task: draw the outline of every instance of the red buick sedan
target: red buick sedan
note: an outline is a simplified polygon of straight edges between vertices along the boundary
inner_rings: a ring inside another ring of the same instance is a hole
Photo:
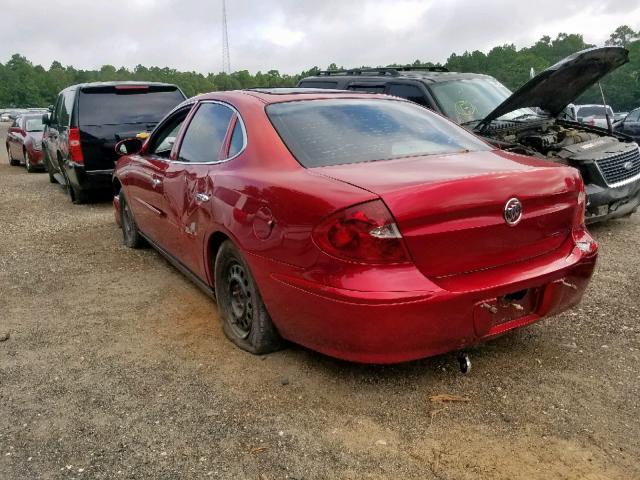
[[[6,147],[10,165],[16,166],[23,162],[29,174],[39,169],[44,171],[42,148],[42,139],[43,131],[42,114],[26,114],[16,118],[16,119],[9,129],[6,138]]]
[[[254,353],[273,352],[286,339],[338,358],[371,363],[401,362],[464,348],[562,311],[579,302],[594,268],[598,246],[584,228],[585,193],[577,169],[497,150],[452,122],[413,103],[384,95],[304,89],[258,89],[202,95],[187,101],[168,114],[145,142],[127,139],[116,146],[123,155],[114,170],[115,213],[127,246],[138,247],[145,239],[217,300],[225,334],[239,347]]]

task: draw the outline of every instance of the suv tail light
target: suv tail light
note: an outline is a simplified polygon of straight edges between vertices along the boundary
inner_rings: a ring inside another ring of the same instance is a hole
[[[374,200],[339,211],[323,221],[314,229],[313,238],[318,247],[330,255],[344,260],[362,263],[382,264],[405,263],[409,260],[401,235],[390,212],[381,200]]]
[[[68,134],[68,141],[69,151],[70,157],[72,162],[79,164],[84,164],[84,160],[81,145],[80,136],[80,132],[78,128],[70,128]]]

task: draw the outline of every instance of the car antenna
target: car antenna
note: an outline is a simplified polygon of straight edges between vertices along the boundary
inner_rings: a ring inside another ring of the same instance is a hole
[[[603,104],[603,109],[604,107],[606,121],[609,134],[613,134],[613,128],[611,119],[609,115],[609,112],[605,98],[602,86],[600,81],[599,80],[598,84],[600,91]]]

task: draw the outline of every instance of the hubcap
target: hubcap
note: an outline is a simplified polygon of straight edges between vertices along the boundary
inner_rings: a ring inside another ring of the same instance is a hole
[[[246,272],[243,266],[236,262],[230,265],[228,272],[228,290],[230,305],[231,327],[235,335],[241,338],[245,338],[250,334],[253,317],[253,304],[249,287],[249,280]]]

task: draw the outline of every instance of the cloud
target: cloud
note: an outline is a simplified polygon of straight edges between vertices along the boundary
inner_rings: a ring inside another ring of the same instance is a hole
[[[555,0],[536,0],[534,8],[531,3],[496,0],[361,0],[357,2],[293,0],[227,0],[231,62],[234,70],[246,69],[252,72],[276,69],[288,73],[295,73],[315,65],[324,67],[333,62],[345,66],[382,65],[394,62],[445,61],[449,54],[469,50],[487,50],[496,45],[514,43],[520,47],[530,45],[545,34],[554,37],[560,32],[584,34],[587,42],[602,44],[616,27],[633,19],[640,19],[640,6],[636,0],[566,0],[561,5]],[[132,67],[138,64],[163,66],[203,72],[220,71],[222,62],[221,0],[61,0],[53,3],[34,0],[3,0],[3,23],[0,29],[0,61],[6,61],[11,54],[18,52],[47,68],[53,60],[80,68],[97,68],[104,64]],[[631,28],[640,29],[640,21],[636,20]]]

